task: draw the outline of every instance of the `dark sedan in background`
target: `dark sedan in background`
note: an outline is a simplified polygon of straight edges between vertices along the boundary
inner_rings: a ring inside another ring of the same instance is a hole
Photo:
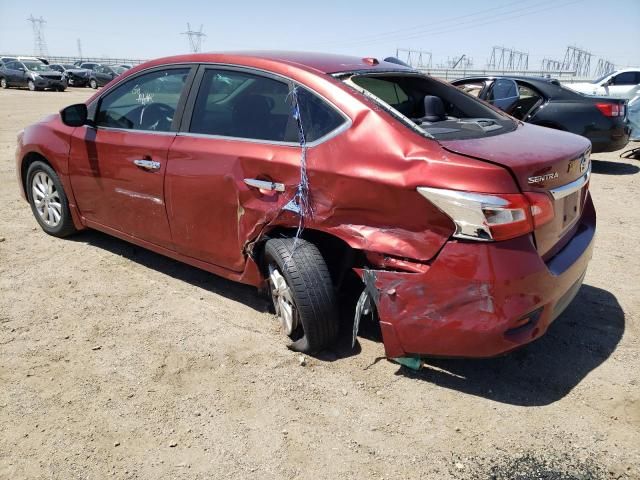
[[[119,74],[114,68],[108,65],[97,63],[88,62],[80,64],[81,68],[85,68],[90,70],[89,86],[94,89],[96,89],[105,85],[118,76]]]
[[[626,100],[616,99],[608,97],[586,96],[564,87],[555,79],[532,77],[500,77],[474,77],[455,80],[452,84],[497,107],[516,118],[525,122],[566,131],[586,137],[592,142],[592,152],[602,152],[619,150],[628,144],[630,131],[626,117]]]
[[[50,68],[63,74],[66,79],[69,86],[78,87],[85,87],[89,84],[91,71],[72,64],[51,64]]]
[[[33,91],[36,90],[51,89],[60,91],[64,91],[67,86],[66,80],[61,73],[51,69],[49,66],[38,60],[17,60],[9,60],[0,67],[0,86],[5,89],[11,87],[26,87]]]

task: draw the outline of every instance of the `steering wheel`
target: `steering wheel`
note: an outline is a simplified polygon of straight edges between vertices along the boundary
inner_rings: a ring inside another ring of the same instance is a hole
[[[175,109],[168,105],[163,103],[150,103],[142,108],[140,115],[139,125],[142,130],[167,130],[171,125],[175,111]]]

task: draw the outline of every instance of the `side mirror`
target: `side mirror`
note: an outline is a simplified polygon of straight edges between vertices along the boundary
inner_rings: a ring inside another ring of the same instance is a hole
[[[62,121],[65,125],[72,127],[77,127],[85,125],[87,123],[88,115],[87,106],[83,103],[75,104],[62,109],[60,113]]]

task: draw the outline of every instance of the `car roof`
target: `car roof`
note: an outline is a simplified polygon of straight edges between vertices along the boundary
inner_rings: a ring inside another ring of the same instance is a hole
[[[262,60],[305,67],[327,74],[358,71],[413,71],[412,69],[404,66],[378,59],[373,62],[368,61],[371,57],[363,57],[313,52],[289,51],[255,51],[214,52],[184,55],[177,57],[166,57],[152,61],[155,64],[172,63],[178,60],[182,62],[227,63],[250,64],[257,60]]]
[[[536,88],[546,96],[550,98],[560,99],[561,98],[574,98],[581,95],[580,94],[563,86],[559,80],[552,78],[535,76],[509,75],[490,75],[485,76],[479,76],[469,77],[453,80],[452,83],[467,81],[481,81],[501,79],[508,79],[529,84]]]

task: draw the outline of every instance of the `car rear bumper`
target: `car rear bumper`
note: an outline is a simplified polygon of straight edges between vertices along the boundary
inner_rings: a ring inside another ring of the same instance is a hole
[[[607,152],[620,150],[628,144],[631,130],[627,124],[604,131],[594,131],[587,136],[592,143],[592,152]]]
[[[413,273],[383,270],[371,271],[368,276],[375,279],[375,288],[378,295],[377,306],[387,357],[416,356],[468,357],[492,357],[511,351],[540,337],[577,294],[592,254],[596,220],[593,204],[589,195],[581,221],[574,238],[546,264],[539,255],[530,236],[494,243],[448,242],[425,273]]]

